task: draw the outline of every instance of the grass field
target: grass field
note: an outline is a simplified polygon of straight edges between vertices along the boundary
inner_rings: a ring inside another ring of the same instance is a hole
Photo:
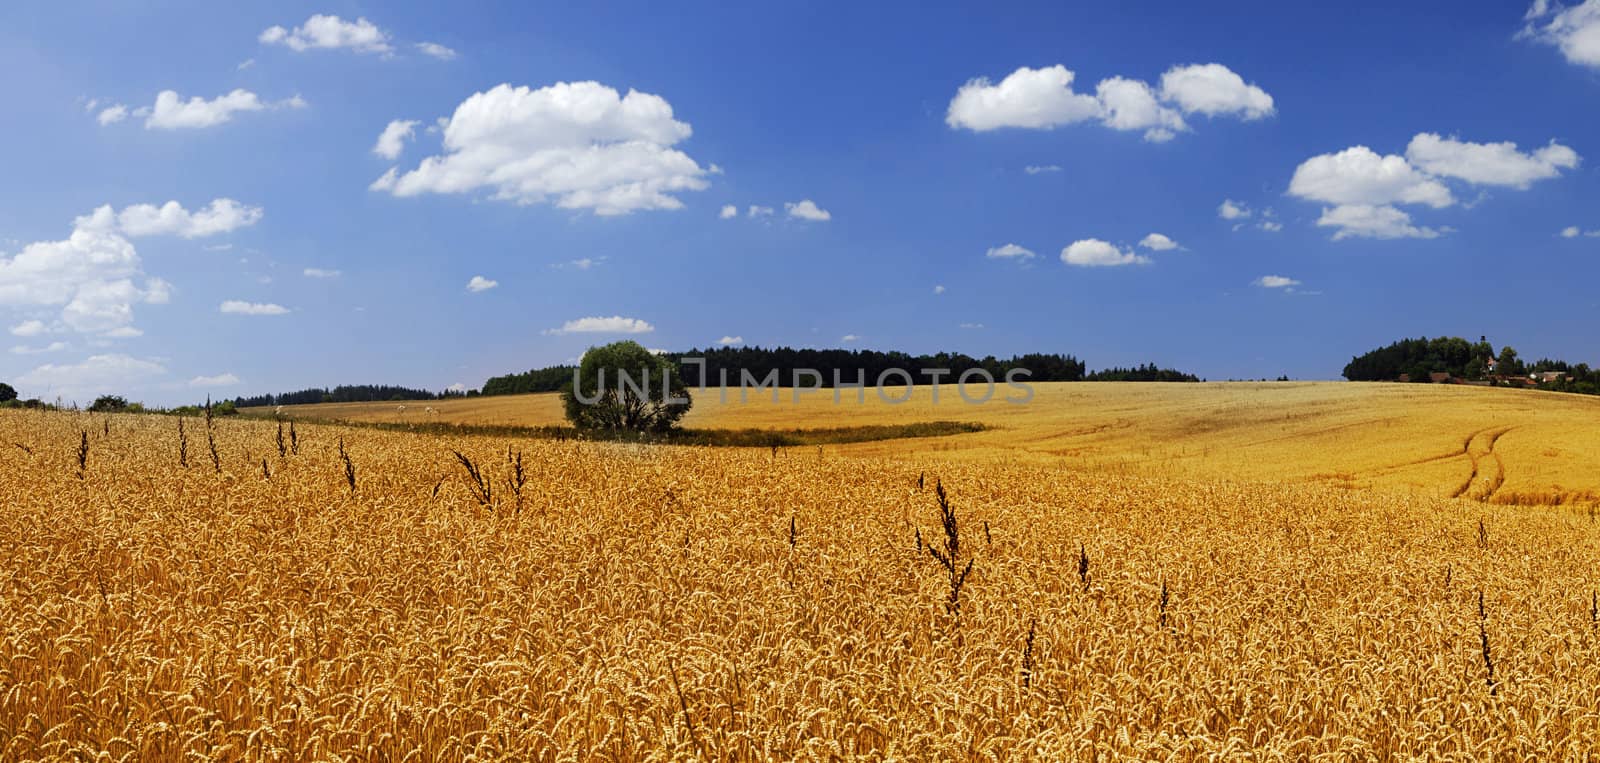
[[[986,463],[1013,462],[1148,475],[1319,483],[1345,488],[1376,487],[1521,505],[1592,504],[1600,500],[1600,398],[1464,386],[1330,383],[1208,383],[1202,384],[1038,383],[1033,401],[1023,406],[1002,402],[1003,386],[992,403],[969,406],[947,387],[936,406],[927,387],[919,388],[908,403],[890,406],[869,390],[864,404],[848,394],[836,405],[830,392],[805,393],[797,404],[789,390],[774,404],[769,397],[721,401],[714,390],[698,396],[683,425],[694,428],[812,428],[878,426],[930,421],[969,421],[988,425],[988,431],[935,438],[865,442],[838,447],[838,453],[899,459],[928,457]],[[287,415],[373,422],[444,422],[549,426],[563,423],[559,401],[554,394],[461,399],[424,403],[370,403],[287,407]]]
[[[1497,455],[1527,428],[1578,445],[1588,402],[1555,397],[1335,385],[1055,389],[1058,423],[1042,426],[996,408],[1007,429],[941,439],[977,440],[949,450],[851,458],[843,452],[892,443],[769,451],[430,435],[298,423],[289,434],[261,419],[178,422],[170,417],[0,411],[0,760],[304,760],[1039,759],[1253,757],[1272,759],[1424,757],[1574,760],[1600,749],[1600,526],[1583,510],[1502,506],[1393,490],[1347,490],[1310,477],[1263,481],[1183,475],[1180,433],[1249,450],[1215,455],[1256,476],[1249,453],[1286,463],[1345,442],[1395,443],[1379,455],[1325,454],[1378,464],[1462,446],[1482,466],[1491,443],[1475,430],[1517,426],[1492,442]],[[1073,433],[1078,404],[1096,406],[1112,426],[1099,436]],[[1106,469],[1079,468],[1087,442]],[[942,515],[935,481],[949,491],[950,516]],[[1151,456],[1116,443],[1143,436]],[[1141,436],[1129,421],[1166,423]],[[1328,433],[1305,444],[1285,432]],[[1142,474],[1145,462],[1174,473]]]

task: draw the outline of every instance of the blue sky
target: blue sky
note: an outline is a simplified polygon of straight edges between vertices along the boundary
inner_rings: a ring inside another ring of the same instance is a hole
[[[0,96],[11,106],[0,130],[0,317],[7,332],[0,373],[26,396],[81,398],[108,391],[160,404],[344,383],[478,387],[487,376],[567,361],[591,345],[626,337],[673,351],[720,342],[1006,355],[1031,351],[1072,352],[1096,367],[1154,361],[1213,378],[1335,378],[1350,356],[1406,335],[1486,335],[1530,355],[1600,362],[1600,190],[1593,125],[1600,124],[1600,0],[1576,6],[1474,3],[1347,4],[1336,15],[1294,4],[784,5],[661,4],[408,6],[334,1],[256,5],[71,3],[0,8]]]

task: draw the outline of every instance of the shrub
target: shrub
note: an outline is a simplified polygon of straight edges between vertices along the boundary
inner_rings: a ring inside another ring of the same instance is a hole
[[[674,363],[631,341],[622,341],[588,350],[575,374],[576,387],[569,384],[562,394],[567,417],[578,429],[601,429],[659,433],[670,431],[693,404]]]

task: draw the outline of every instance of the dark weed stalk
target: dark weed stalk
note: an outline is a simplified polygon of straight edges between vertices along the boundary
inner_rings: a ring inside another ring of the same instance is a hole
[[[788,539],[791,550],[795,549],[797,542],[797,528],[795,516],[792,513],[789,525],[789,535]]]
[[[86,472],[87,460],[90,450],[88,438],[86,429],[81,432],[80,442],[77,452],[78,478],[82,480],[86,478]]]
[[[1083,589],[1086,593],[1090,588],[1090,582],[1089,571],[1090,563],[1084,546],[1080,542],[1080,554],[1078,562],[1078,572]]]
[[[298,455],[298,438],[294,423],[291,419],[289,428],[290,452],[293,455]]]
[[[1030,688],[1034,667],[1034,649],[1037,619],[1033,617],[1030,621],[1030,626],[1025,641],[1025,645],[1022,658],[1022,666],[1021,675],[1024,689]]]
[[[356,473],[356,469],[348,453],[345,448],[342,437],[338,440],[338,453],[344,465],[344,473],[349,490],[353,495],[356,491],[357,486]]]
[[[1491,696],[1497,693],[1497,683],[1495,677],[1495,667],[1492,657],[1490,643],[1487,631],[1487,618],[1483,592],[1480,588],[1478,592],[1478,602],[1479,626],[1482,658],[1486,668],[1486,682],[1489,688]]]
[[[287,445],[285,440],[283,423],[280,419],[277,423],[277,427],[275,443],[281,459],[287,456]]]
[[[484,478],[479,469],[467,456],[458,451],[452,451],[455,456],[465,469],[470,479],[469,487],[473,492],[474,496],[483,507],[492,508],[493,497],[492,492],[492,483]]]
[[[207,437],[208,450],[213,464],[215,473],[221,474],[220,456],[215,439],[215,428],[211,402],[208,395],[204,409],[204,419]]]
[[[983,523],[986,541],[986,545],[992,546],[992,536],[989,523],[986,519]]]
[[[1158,610],[1158,627],[1164,631],[1167,626],[1167,611],[1169,603],[1169,591],[1165,580],[1162,580]]]
[[[178,420],[179,459],[181,468],[188,469],[188,444],[186,435],[184,418],[180,416]]]
[[[936,494],[945,538],[943,550],[928,544],[928,551],[947,571],[950,591],[946,605],[947,611],[959,621],[960,609],[960,593],[973,567],[974,559],[969,558],[964,567],[960,565],[959,555],[960,549],[959,527],[954,507],[950,504],[941,483],[936,482]]]
[[[1488,546],[1488,533],[1484,519],[1480,518],[1478,525],[1477,542],[1480,549],[1486,550]]]
[[[512,472],[507,481],[513,492],[515,500],[515,512],[520,514],[523,504],[522,491],[527,479],[523,464],[522,454],[519,450],[513,457],[508,448],[507,456]]]

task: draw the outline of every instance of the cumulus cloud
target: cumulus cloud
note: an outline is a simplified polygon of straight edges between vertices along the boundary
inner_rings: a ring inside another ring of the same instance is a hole
[[[1230,199],[1225,199],[1218,207],[1218,215],[1221,219],[1228,220],[1238,220],[1248,218],[1253,214],[1248,206],[1242,202],[1236,202]]]
[[[1274,114],[1274,99],[1258,86],[1246,83],[1239,75],[1221,64],[1212,63],[1173,67],[1163,74],[1161,81],[1161,95],[1164,100],[1174,103],[1186,113],[1210,116],[1229,115],[1248,120],[1260,119]]]
[[[1068,265],[1083,267],[1107,267],[1149,263],[1149,259],[1130,250],[1123,250],[1108,242],[1091,238],[1074,242],[1062,250],[1060,257],[1061,261]]]
[[[770,216],[774,214],[774,210],[771,206],[750,205],[747,212],[747,216],[751,218],[766,216]]]
[[[45,354],[63,351],[70,347],[66,342],[57,341],[44,346],[36,347],[25,345],[13,346],[10,351],[14,354],[23,355]]]
[[[1033,175],[1060,172],[1062,169],[1059,165],[1029,165],[1024,167],[1025,174]]]
[[[858,335],[852,334],[847,334],[842,336],[840,341],[843,343],[850,343],[858,341],[862,338]]]
[[[458,55],[456,51],[446,46],[437,43],[424,41],[416,44],[416,48],[425,55],[441,60],[447,61],[455,59]]]
[[[241,380],[235,375],[231,373],[223,373],[217,375],[207,376],[203,375],[192,378],[188,383],[190,387],[221,387],[238,385]]]
[[[1177,66],[1164,73],[1159,91],[1141,80],[1115,76],[1099,81],[1093,95],[1073,91],[1076,74],[1060,65],[1037,69],[1021,67],[996,84],[982,77],[971,80],[960,88],[947,109],[946,122],[951,128],[984,131],[1002,128],[1047,129],[1094,120],[1112,129],[1142,132],[1146,141],[1164,142],[1189,129],[1183,115],[1232,116],[1248,120],[1260,119],[1274,113],[1272,96],[1219,63]]]
[[[719,215],[719,219],[731,219],[738,216],[738,210],[736,206],[730,204],[722,206]]]
[[[1170,238],[1160,233],[1150,233],[1139,242],[1140,246],[1153,251],[1166,251],[1179,248],[1179,244]]]
[[[655,327],[643,320],[618,316],[609,317],[588,317],[567,321],[561,328],[548,330],[544,333],[555,334],[596,333],[637,334],[654,332]]]
[[[784,205],[789,217],[802,219],[810,221],[827,221],[831,219],[831,213],[820,208],[809,198],[798,202],[789,202]]]
[[[305,23],[290,30],[275,25],[264,30],[258,37],[259,43],[273,45],[283,45],[297,52],[318,49],[324,50],[347,49],[360,53],[392,54],[393,50],[389,34],[363,17],[352,21],[347,21],[336,15],[317,14],[310,17]]]
[[[160,235],[172,235],[190,239],[213,236],[252,226],[259,222],[264,214],[262,207],[245,205],[229,198],[219,198],[191,212],[174,200],[158,206],[151,204],[137,204],[128,206],[117,212],[108,204],[95,209],[90,215],[77,218],[75,225],[81,229],[118,233],[130,237],[142,237]]]
[[[1580,235],[1580,229],[1575,226],[1570,226],[1564,229],[1563,229],[1560,235],[1565,238],[1575,238]],[[12,333],[16,333],[15,328]]]
[[[159,363],[122,354],[103,354],[91,356],[79,363],[42,365],[17,378],[18,385],[29,390],[32,395],[49,398],[58,396],[66,400],[85,401],[99,395],[113,392],[126,394],[130,387],[158,378],[166,373],[166,369]]]
[[[302,271],[304,276],[310,278],[318,278],[322,279],[335,278],[339,277],[343,273],[339,270],[335,269],[311,268],[306,268]]]
[[[1442,137],[1435,133],[1418,133],[1407,147],[1407,160],[1420,170],[1434,175],[1458,179],[1474,184],[1511,187],[1521,190],[1528,188],[1534,181],[1558,177],[1562,169],[1576,169],[1581,159],[1572,148],[1553,142],[1530,153],[1520,152],[1514,142],[1475,143]]]
[[[1312,157],[1298,166],[1291,180],[1288,193],[1301,198],[1336,204],[1384,205],[1393,203],[1422,204],[1437,208],[1451,206],[1455,201],[1450,191],[1444,184],[1412,166],[1405,158],[1398,155],[1380,155],[1365,146],[1355,146],[1334,154],[1325,154]]]
[[[1414,238],[1428,239],[1437,238],[1442,231],[1427,227],[1419,227],[1412,224],[1409,214],[1391,205],[1349,204],[1323,210],[1322,214],[1316,223],[1319,227],[1332,227],[1336,229],[1332,239],[1339,240],[1354,237],[1383,239]]]
[[[1002,246],[989,248],[984,256],[991,259],[1004,259],[1022,262],[1033,259],[1037,255],[1032,251],[1011,242]]]
[[[943,285],[935,285],[933,288],[933,293],[936,295],[943,295],[946,291],[946,287]]]
[[[482,292],[499,286],[498,281],[488,279],[480,275],[475,275],[469,281],[466,287],[471,292]]]
[[[1457,203],[1445,180],[1457,180],[1470,185],[1526,189],[1535,181],[1557,177],[1562,170],[1575,169],[1582,160],[1573,149],[1555,142],[1525,154],[1512,142],[1476,143],[1420,132],[1411,139],[1405,155],[1380,155],[1365,146],[1353,146],[1337,153],[1318,155],[1298,165],[1290,182],[1288,194],[1304,199],[1336,205],[1324,211],[1317,225],[1338,228],[1334,240],[1352,237],[1391,238],[1433,238],[1448,230],[1412,225],[1410,215],[1396,205],[1421,205],[1439,209]]]
[[[117,123],[122,121],[128,117],[130,112],[128,108],[120,103],[106,108],[98,114],[97,119],[98,123],[103,126]]]
[[[135,112],[146,117],[144,126],[148,129],[195,129],[212,127],[232,121],[234,114],[284,108],[303,108],[307,103],[297,95],[271,104],[263,101],[257,94],[243,89],[236,89],[228,93],[209,100],[199,96],[192,97],[186,101],[174,90],[166,90],[159,93],[153,107]]]
[[[392,160],[397,159],[402,152],[406,141],[414,138],[416,126],[421,122],[414,120],[391,120],[381,133],[372,149],[373,153],[386,159]]]
[[[254,303],[237,300],[229,300],[221,303],[220,308],[220,313],[260,316],[271,316],[287,314],[291,311],[283,306],[272,303]]]
[[[1253,285],[1262,288],[1275,289],[1286,288],[1300,285],[1300,281],[1288,277],[1277,275],[1265,275],[1253,281]]]
[[[1282,224],[1275,221],[1265,220],[1256,225],[1259,229],[1268,232],[1278,232],[1282,230],[1283,226]]]
[[[467,97],[442,128],[445,153],[425,158],[415,169],[402,173],[392,169],[370,187],[404,197],[428,193],[462,193],[488,189],[493,199],[527,205],[551,202],[563,209],[588,209],[599,215],[618,215],[640,210],[673,210],[684,206],[675,193],[706,189],[709,171],[674,146],[692,135],[691,125],[675,119],[670,103],[660,96],[631,90],[625,95],[597,82],[560,83],[537,89],[503,84]]]
[[[718,344],[724,346],[739,345],[744,343],[742,336],[733,336],[725,335],[718,340]]]
[[[1559,49],[1568,62],[1577,65],[1600,69],[1600,0],[1589,0],[1568,8],[1550,4],[1547,0],[1535,0],[1525,16],[1528,23],[1519,36],[1555,46]]]
[[[134,307],[139,304],[163,304],[170,300],[171,286],[164,280],[145,275],[141,259],[129,237],[160,234],[194,236],[207,235],[241,224],[246,217],[230,202],[219,207],[218,203],[196,215],[163,216],[162,209],[149,205],[134,205],[118,216],[108,204],[76,220],[71,235],[66,240],[29,243],[13,257],[0,256],[0,306],[37,312],[42,308],[59,309],[59,326],[67,330],[113,338],[138,335],[132,326]],[[20,335],[36,335],[50,329],[39,318],[29,318],[11,329]]]

